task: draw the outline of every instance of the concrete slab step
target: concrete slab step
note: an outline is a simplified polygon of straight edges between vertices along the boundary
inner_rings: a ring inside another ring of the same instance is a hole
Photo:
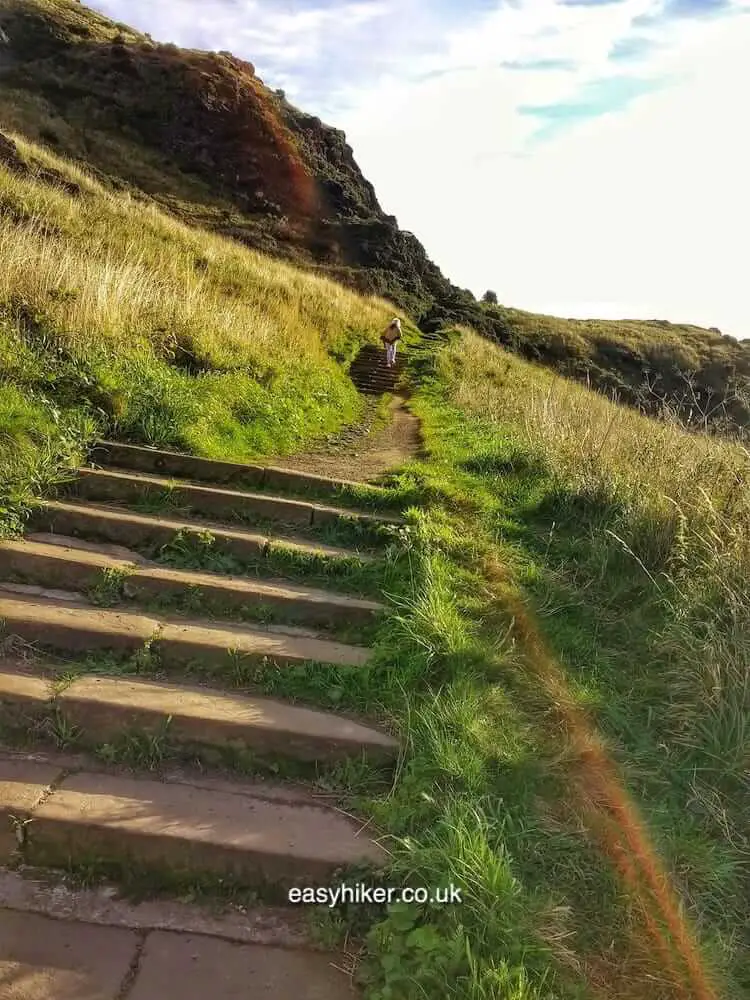
[[[6,636],[14,635],[43,648],[72,652],[109,651],[133,654],[148,644],[166,668],[181,669],[192,666],[223,669],[231,666],[237,656],[247,660],[273,663],[282,666],[312,661],[337,665],[359,667],[367,663],[371,652],[365,648],[327,640],[237,625],[218,625],[205,621],[174,617],[157,617],[130,611],[97,608],[76,603],[21,597],[0,593],[0,619]]]
[[[390,369],[383,365],[361,365],[353,366],[349,374],[352,379],[367,377],[383,377],[391,380],[395,380],[399,378],[401,374],[401,369],[395,368]]]
[[[148,498],[159,499],[168,494],[170,502],[182,509],[220,519],[264,519],[292,525],[321,526],[345,519],[357,521],[365,525],[380,525],[400,523],[397,517],[361,512],[295,499],[201,485],[142,474],[80,468],[78,479],[70,485],[70,492],[77,496],[96,501],[118,501],[133,504]]]
[[[135,915],[146,909],[179,905],[164,901],[134,904],[104,898],[91,903],[92,912],[84,910],[83,919],[75,920],[69,911],[57,918],[37,912],[0,909],[0,986],[3,1000],[111,1000],[127,996],[128,1000],[162,1000],[174,996],[189,1000],[295,1000],[357,1000],[359,994],[350,984],[344,956],[308,950],[308,940],[298,931],[299,942],[288,943],[277,927],[288,921],[292,911],[287,909],[283,923],[279,907],[256,908],[246,921],[267,923],[275,930],[258,936],[278,939],[278,944],[237,942],[217,934],[174,930],[167,922],[167,929],[151,929],[134,917],[129,926],[108,923],[103,914],[121,913],[129,904]],[[46,894],[56,903],[61,898],[68,903],[73,891],[59,884]],[[192,907],[193,923],[212,926],[200,907]],[[76,902],[92,890],[78,890],[74,898]],[[28,878],[22,887],[27,891],[34,884]],[[228,922],[226,914],[210,920]]]
[[[394,392],[397,384],[386,379],[370,378],[364,378],[358,379],[356,378],[352,380],[358,389],[366,388],[371,389],[378,389],[382,392]]]
[[[42,800],[48,789],[62,772],[62,768],[50,764],[18,758],[7,760],[0,759],[0,863],[4,864],[8,862],[19,847],[23,839],[23,824],[29,817],[34,807]]]
[[[368,554],[296,538],[273,536],[207,521],[197,521],[182,517],[140,514],[134,511],[100,505],[66,501],[51,501],[45,503],[32,513],[28,524],[32,531],[56,533],[112,543],[132,548],[157,549],[169,544],[180,534],[188,534],[194,537],[209,532],[212,537],[212,550],[233,556],[239,560],[254,560],[267,554],[271,547],[286,547],[307,555],[333,560],[348,559],[370,561],[372,557]]]
[[[347,625],[371,625],[385,610],[380,603],[293,584],[280,580],[264,580],[148,565],[137,565],[127,559],[117,558],[107,553],[21,539],[0,542],[0,579],[52,587],[65,587],[84,592],[102,582],[106,570],[116,570],[128,575],[122,580],[122,597],[133,600],[198,597],[219,614],[224,610],[249,610],[261,614],[267,609],[291,622],[301,622],[323,627]]]
[[[111,466],[121,469],[171,477],[191,481],[207,482],[217,485],[225,484],[252,489],[276,489],[292,491],[327,491],[334,494],[347,489],[366,486],[369,493],[383,492],[381,487],[268,465],[242,464],[215,460],[163,450],[103,440],[97,442],[91,453],[91,459],[97,466]]]
[[[363,369],[350,372],[350,377],[355,380],[371,379],[394,382],[399,378],[398,374],[392,370],[384,369]]]
[[[210,873],[220,877],[233,876],[247,886],[273,885],[280,889],[310,883],[326,884],[336,871],[350,865],[382,865],[386,853],[339,812],[317,804],[308,796],[272,795],[265,785],[242,785],[227,791],[187,782],[169,782],[82,771],[70,774],[64,768],[2,759],[0,763],[0,816],[8,817],[20,808],[23,835],[22,856],[27,863],[59,867],[74,859],[96,858],[105,862],[167,869],[173,873]],[[18,821],[10,825],[15,840]]]
[[[337,715],[266,698],[219,691],[208,688],[109,676],[81,675],[61,691],[49,679],[19,671],[14,663],[0,664],[0,707],[21,720],[55,708],[82,731],[87,746],[115,741],[128,728],[151,734],[162,734],[165,721],[169,718],[168,739],[173,744],[219,748],[246,749],[261,755],[273,755],[306,762],[335,762],[354,756],[376,761],[392,761],[399,746],[390,736],[360,722]]]

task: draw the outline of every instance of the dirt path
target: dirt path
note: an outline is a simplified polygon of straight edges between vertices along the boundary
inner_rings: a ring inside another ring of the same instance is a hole
[[[419,421],[407,408],[405,398],[395,396],[391,404],[388,424],[372,430],[378,406],[378,399],[368,400],[365,415],[359,424],[345,428],[342,432],[310,452],[278,459],[276,463],[287,468],[355,481],[369,481],[419,455],[422,444]]]

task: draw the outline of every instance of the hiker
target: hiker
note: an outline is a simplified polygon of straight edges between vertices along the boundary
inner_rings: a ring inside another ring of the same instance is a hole
[[[399,318],[394,318],[388,326],[382,333],[380,338],[385,347],[386,353],[386,365],[390,368],[395,365],[397,343],[401,338],[401,324]]]

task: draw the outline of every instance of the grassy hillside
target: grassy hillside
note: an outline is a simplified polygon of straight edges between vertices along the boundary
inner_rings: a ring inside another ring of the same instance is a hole
[[[748,451],[641,416],[467,334],[427,372],[418,404],[430,457],[424,485],[445,498],[443,521],[431,521],[431,600],[419,609],[431,622],[440,722],[424,713],[414,745],[426,769],[432,752],[452,778],[436,779],[421,856],[427,872],[444,850],[451,879],[471,878],[470,908],[445,916],[448,939],[462,922],[475,960],[477,980],[463,996],[743,998],[750,988],[750,940],[745,913],[750,887],[750,789],[748,785],[750,702],[750,496]]]
[[[750,986],[746,918],[750,816],[748,789],[750,497],[745,449],[646,418],[465,332],[439,355],[411,362],[428,457],[390,478],[390,499],[421,504],[390,553],[399,574],[398,608],[377,642],[372,670],[270,670],[256,679],[265,692],[331,708],[387,715],[408,749],[395,780],[386,787],[363,767],[341,776],[349,801],[393,838],[386,885],[461,886],[462,905],[342,909],[329,927],[366,941],[359,968],[370,1000],[419,1000],[426,997],[525,1000],[741,1000]],[[26,505],[77,460],[89,437],[99,432],[230,459],[293,451],[358,415],[360,403],[340,363],[389,318],[387,306],[188,226],[21,141],[3,147],[0,171],[0,452],[2,530],[17,530]]]
[[[693,428],[746,434],[750,425],[750,339],[740,342],[733,336],[687,324],[674,324],[659,320],[647,321],[626,320],[614,321],[565,319],[535,314],[501,306],[486,305],[482,308],[489,320],[497,323],[498,340],[524,357],[538,361],[645,412],[679,421]]]
[[[360,290],[385,294],[417,315],[438,296],[457,292],[428,259],[419,242],[382,211],[371,184],[362,176],[343,133],[300,111],[262,83],[252,65],[225,52],[199,52],[154,42],[147,36],[113,22],[73,0],[3,0],[0,15],[0,124],[96,170],[102,182],[138,191],[189,223],[202,225],[252,247],[326,272]]]
[[[76,454],[76,445],[96,432],[226,458],[289,452],[357,418],[362,404],[342,366],[363,340],[375,338],[391,315],[385,303],[358,296],[327,280],[307,274],[179,222],[124,193],[114,193],[73,166],[18,139],[16,148],[6,140],[0,162],[0,437],[5,495],[34,485],[50,476],[58,458]]]

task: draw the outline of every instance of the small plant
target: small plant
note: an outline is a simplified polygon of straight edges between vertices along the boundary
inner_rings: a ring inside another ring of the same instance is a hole
[[[132,570],[122,567],[107,567],[102,570],[94,584],[87,589],[87,596],[92,603],[102,607],[109,607],[117,604],[124,600],[126,582]]]
[[[75,745],[79,742],[81,735],[81,729],[77,726],[66,716],[61,708],[55,707],[50,715],[41,722],[41,731],[43,735],[51,740],[58,749],[63,750]]]
[[[170,755],[169,740],[169,733],[172,717],[168,716],[157,733],[149,733],[136,729],[122,733],[115,742],[101,745],[97,749],[97,756],[108,763],[124,764],[136,770],[157,771]]]

